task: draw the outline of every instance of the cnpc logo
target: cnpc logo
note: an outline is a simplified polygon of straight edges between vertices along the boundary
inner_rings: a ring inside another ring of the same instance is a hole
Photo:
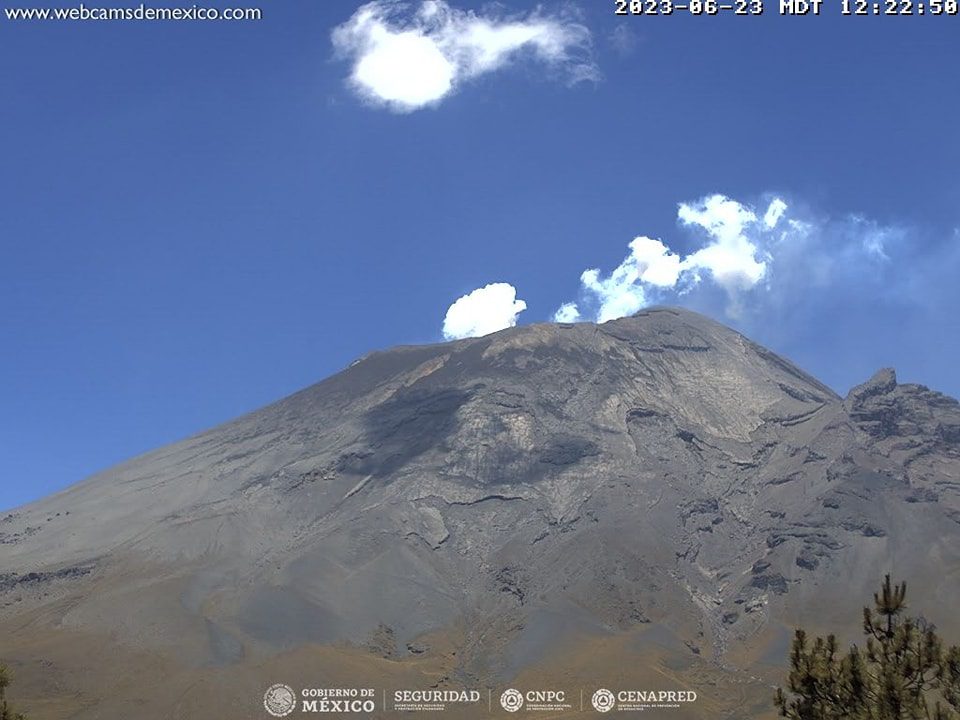
[[[553,690],[531,690],[524,693],[514,688],[510,688],[503,692],[500,698],[501,707],[508,712],[516,712],[520,710],[526,705],[539,708],[543,706],[561,704],[565,702],[565,692]]]

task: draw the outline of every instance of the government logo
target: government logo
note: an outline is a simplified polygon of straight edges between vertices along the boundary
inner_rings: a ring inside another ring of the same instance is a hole
[[[609,690],[602,688],[594,693],[591,699],[591,702],[595,710],[602,713],[606,713],[613,709],[616,703],[616,699],[613,693]]]
[[[520,691],[511,688],[507,690],[501,695],[500,701],[502,708],[508,712],[517,712],[523,707],[524,699]]]
[[[264,695],[263,703],[266,710],[269,714],[275,717],[284,717],[293,712],[296,707],[297,698],[293,689],[285,684],[279,683],[270,687]]]

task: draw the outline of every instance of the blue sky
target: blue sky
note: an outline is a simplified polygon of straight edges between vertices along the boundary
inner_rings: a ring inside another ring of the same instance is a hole
[[[960,265],[959,17],[844,17],[833,7],[816,17],[780,17],[770,2],[762,17],[615,17],[612,2],[552,3],[539,10],[531,3],[370,6],[334,1],[270,0],[260,22],[13,22],[0,15],[0,332],[0,507],[8,508],[40,497],[121,460],[247,412],[335,372],[369,349],[442,340],[447,309],[460,297],[499,282],[448,317],[448,335],[548,320],[566,303],[575,303],[582,320],[653,302],[681,304],[711,314],[784,354],[843,393],[881,366],[894,365],[902,378],[960,396],[957,269]],[[786,207],[771,228],[765,221],[781,201]],[[0,0],[2,9],[43,1]]]

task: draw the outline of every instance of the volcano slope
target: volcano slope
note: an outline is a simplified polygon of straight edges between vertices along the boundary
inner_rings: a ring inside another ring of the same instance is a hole
[[[885,369],[843,398],[786,361],[720,324],[688,311],[660,307],[603,324],[531,325],[476,339],[369,354],[335,376],[246,417],[123,464],[34,504],[0,515],[0,657],[12,666],[19,703],[34,718],[263,718],[262,691],[277,681],[300,687],[445,688],[561,687],[571,693],[603,687],[695,690],[699,699],[669,717],[769,717],[771,683],[780,683],[793,625],[857,639],[860,609],[885,571],[910,582],[916,609],[938,624],[947,640],[960,641],[960,623],[953,612],[960,587],[960,410],[956,401],[918,385],[902,385]]]

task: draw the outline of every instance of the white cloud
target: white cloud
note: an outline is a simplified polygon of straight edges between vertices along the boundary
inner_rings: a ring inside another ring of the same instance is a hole
[[[348,84],[363,100],[400,112],[409,112],[438,103],[466,81],[501,68],[523,51],[556,71],[572,82],[598,79],[599,73],[590,56],[591,36],[587,28],[567,17],[535,11],[524,17],[506,19],[453,8],[442,0],[424,0],[414,12],[410,4],[391,0],[378,0],[361,6],[350,19],[332,31],[332,40],[337,55],[353,62]]]
[[[625,278],[624,266],[620,265],[609,278],[601,280],[599,270],[595,269],[585,271],[581,276],[581,283],[584,288],[595,295],[600,304],[596,319],[601,322],[635,313],[647,304],[646,292],[644,286]]]
[[[907,247],[907,231],[850,214],[834,220],[791,208],[782,198],[774,197],[761,210],[716,193],[694,202],[678,204],[678,225],[700,240],[684,257],[661,240],[640,236],[629,243],[630,254],[606,277],[596,267],[581,274],[581,303],[564,303],[554,316],[556,320],[575,310],[579,319],[602,322],[632,314],[655,302],[678,302],[703,308],[715,308],[718,290],[726,296],[726,314],[735,318],[743,313],[745,300],[772,308],[813,302],[811,298],[827,288],[872,283],[886,273],[883,283],[902,290],[908,283],[904,278],[894,279],[894,275],[913,262],[901,258]]]
[[[446,339],[456,339],[481,336],[515,326],[519,315],[527,306],[523,300],[516,299],[517,291],[513,286],[507,283],[493,283],[477,289],[455,301],[447,311],[443,325],[443,334]]]
[[[655,301],[672,293],[679,296],[688,293],[706,280],[723,289],[728,296],[728,313],[735,314],[739,306],[739,294],[755,287],[766,278],[770,254],[762,245],[773,241],[772,232],[789,208],[780,197],[770,201],[762,220],[750,207],[716,193],[693,203],[682,203],[677,207],[680,226],[705,233],[707,242],[685,257],[673,251],[661,240],[640,236],[629,243],[629,255],[605,278],[597,268],[587,270],[581,274],[581,288],[589,305],[594,309],[593,316],[598,323],[632,314]],[[579,307],[567,302],[557,312],[555,319],[572,306],[581,314]]]
[[[764,216],[764,225],[769,229],[774,229],[788,208],[787,204],[781,198],[775,198],[770,204]]]
[[[833,218],[813,213],[808,207],[795,208],[777,196],[757,208],[719,194],[677,205],[677,227],[687,235],[687,254],[675,251],[663,240],[640,235],[628,243],[629,254],[607,275],[595,267],[581,273],[579,298],[563,303],[552,315],[553,322],[606,321],[630,315],[654,303],[677,303],[712,314],[726,300],[725,313],[740,322],[762,328],[779,318],[830,306],[830,302],[861,303],[866,295],[896,305],[924,298],[929,275],[940,277],[955,265],[960,248],[960,227],[947,239],[931,243],[938,249],[924,261],[913,231],[852,214]],[[516,325],[520,313],[528,307],[511,284],[495,283],[466,294],[449,307],[442,331],[448,339],[483,335]]]
[[[599,303],[597,320],[601,322],[634,313],[648,304],[647,295],[648,287],[672,287],[677,283],[681,270],[680,257],[669,250],[661,241],[643,236],[639,236],[629,243],[630,253],[607,278],[601,278],[599,269],[590,269],[581,274],[582,286],[594,295]]]
[[[766,262],[757,258],[762,256],[757,246],[748,236],[747,231],[758,223],[756,214],[744,205],[721,195],[713,195],[694,204],[679,204],[678,218],[683,225],[699,227],[705,230],[711,239],[710,243],[687,257],[682,264],[685,270],[707,270],[716,282],[732,296],[741,290],[749,289],[762,280],[766,272]]]
[[[563,323],[573,323],[579,321],[581,318],[579,309],[576,302],[568,302],[560,306],[554,314],[553,319],[554,322]]]

